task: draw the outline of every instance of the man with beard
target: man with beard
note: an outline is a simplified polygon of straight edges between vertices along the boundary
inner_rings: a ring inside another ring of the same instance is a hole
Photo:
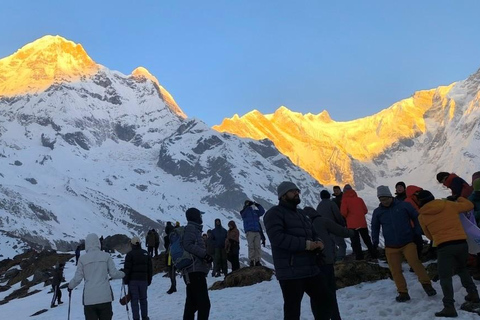
[[[293,182],[283,181],[277,189],[279,204],[268,210],[264,217],[264,221],[267,234],[271,243],[273,259],[276,275],[281,287],[284,301],[284,319],[293,320],[300,320],[301,302],[304,293],[310,296],[312,312],[315,320],[331,318],[333,298],[331,291],[327,287],[326,280],[318,265],[318,257],[324,246],[321,240],[315,238],[315,234],[310,221],[303,211],[296,206],[300,203],[300,190]]]

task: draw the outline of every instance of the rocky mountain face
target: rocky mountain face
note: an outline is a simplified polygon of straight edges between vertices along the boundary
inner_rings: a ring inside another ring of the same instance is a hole
[[[387,181],[403,178],[421,184],[431,185],[437,171],[449,171],[457,173],[468,178],[473,172],[480,170],[480,162],[478,156],[479,145],[480,85],[480,71],[465,80],[446,86],[414,93],[411,97],[398,102],[374,115],[360,119],[346,122],[336,122],[324,111],[317,115],[292,112],[285,107],[281,107],[273,114],[264,115],[255,110],[241,117],[236,115],[213,128],[220,132],[227,132],[254,139],[270,139],[280,151],[322,183],[328,185],[351,183],[359,189],[372,188]]]
[[[205,212],[204,221],[205,229],[213,227],[215,217],[221,218],[225,226],[230,219],[241,225],[239,212],[246,198],[253,199],[269,207],[277,202],[276,186],[285,179],[296,181],[303,192],[304,205],[315,205],[320,185],[307,173],[296,166],[267,140],[242,139],[230,134],[215,132],[198,119],[188,119],[172,97],[146,69],[138,68],[129,76],[97,64],[88,56],[81,46],[60,37],[46,36],[24,47],[11,56],[0,60],[0,235],[22,239],[34,247],[51,247],[62,250],[72,250],[90,231],[100,235],[119,234],[143,236],[148,229],[154,228],[162,232],[166,221],[178,221],[185,224],[184,212],[189,207],[194,206]]]

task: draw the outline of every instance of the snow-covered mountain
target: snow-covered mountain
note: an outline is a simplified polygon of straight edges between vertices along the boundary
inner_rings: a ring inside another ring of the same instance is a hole
[[[193,205],[206,212],[203,224],[212,228],[215,218],[221,217],[225,226],[230,218],[241,224],[238,212],[246,198],[254,199],[268,207],[276,203],[276,186],[283,180],[290,179],[296,182],[303,191],[304,204],[314,205],[320,185],[308,174],[279,152],[271,142],[239,138],[233,135],[212,130],[198,119],[188,119],[173,98],[147,70],[141,67],[126,75],[97,64],[89,57],[81,46],[58,36],[46,36],[18,50],[15,54],[0,60],[0,234],[23,239],[29,243],[61,249],[70,249],[90,231],[104,236],[115,233],[144,235],[147,230],[153,227],[162,231],[166,221],[179,221],[185,223],[184,210]]]
[[[230,132],[242,137],[272,140],[280,151],[322,183],[327,185],[352,183],[359,189],[372,188],[380,184],[401,180],[426,186],[435,184],[435,174],[439,171],[455,172],[469,180],[472,173],[480,169],[480,160],[478,156],[480,148],[480,69],[468,79],[435,89],[416,92],[410,98],[400,101],[372,116],[346,122],[337,122],[332,120],[326,110],[317,115],[292,112],[285,107],[281,107],[273,114],[264,115],[255,110],[241,117],[235,115],[213,128],[221,132]]]

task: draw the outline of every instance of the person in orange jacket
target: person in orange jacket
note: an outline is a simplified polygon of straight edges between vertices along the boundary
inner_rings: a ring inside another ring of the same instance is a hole
[[[435,313],[435,317],[458,317],[454,304],[454,292],[452,282],[452,278],[454,274],[458,274],[464,287],[468,293],[464,301],[476,303],[480,302],[477,288],[471,277],[467,268],[468,246],[466,239],[467,237],[462,225],[459,215],[472,209],[475,206],[469,201],[463,197],[459,197],[457,202],[446,200],[435,200],[434,196],[428,190],[423,190],[416,195],[420,205],[419,215],[419,221],[425,235],[437,245],[437,265],[441,288],[444,296],[442,300],[444,307],[440,312]]]
[[[365,216],[368,212],[368,210],[362,198],[358,197],[356,193],[348,183],[343,190],[343,195],[340,210],[342,215],[346,220],[347,228],[352,230],[356,233],[351,239],[351,244],[356,260],[363,260],[364,257],[360,241],[360,236],[361,236],[370,253],[372,259],[377,259],[377,251],[373,246],[368,230],[367,223]]]

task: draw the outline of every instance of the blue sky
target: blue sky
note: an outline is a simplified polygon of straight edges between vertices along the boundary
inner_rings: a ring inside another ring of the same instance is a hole
[[[140,65],[146,67],[173,96],[188,116],[200,118],[210,125],[219,124],[224,118],[256,109],[263,113],[271,113],[282,105],[302,113],[318,113],[326,109],[335,121],[345,121],[371,115],[412,94],[417,90],[433,88],[466,78],[480,68],[480,18],[480,1],[427,0],[423,1],[287,1],[281,0],[167,1],[163,0],[115,1],[47,1],[3,0],[0,12],[0,57],[8,56],[24,45],[46,34],[59,35],[83,45],[93,60],[109,68],[127,74]]]

